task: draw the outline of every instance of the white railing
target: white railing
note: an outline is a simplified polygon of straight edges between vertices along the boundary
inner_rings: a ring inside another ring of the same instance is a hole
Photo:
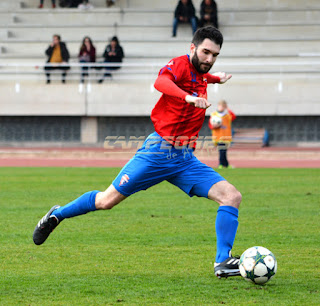
[[[72,62],[65,64],[54,64],[34,62],[0,63],[0,78],[6,77],[9,80],[33,80],[43,78],[45,74],[45,67],[49,66],[58,67],[71,67],[67,72],[67,80],[79,80],[82,73],[88,73],[87,80],[97,80],[101,78],[104,73],[111,73],[115,79],[124,80],[147,80],[154,79],[162,67],[166,65],[164,61],[158,62],[149,62],[144,63],[140,62],[130,63],[125,62],[121,63],[104,63],[100,62],[92,63],[84,63]],[[246,79],[256,78],[257,73],[261,79],[276,78],[276,79],[289,78],[297,78],[297,74],[304,78],[320,78],[320,60],[303,60],[295,62],[282,61],[278,62],[258,62],[253,60],[247,61],[232,62],[227,59],[223,59],[214,65],[212,71],[225,71],[229,73],[237,74],[237,78]],[[53,77],[61,75],[62,70],[50,71],[50,73]],[[114,70],[107,70],[106,67],[121,67],[120,69]]]

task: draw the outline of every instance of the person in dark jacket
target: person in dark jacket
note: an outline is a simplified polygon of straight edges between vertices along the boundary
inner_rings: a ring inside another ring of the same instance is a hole
[[[116,64],[117,63],[121,63],[123,58],[124,58],[124,53],[122,47],[120,46],[118,38],[115,35],[111,40],[110,44],[108,45],[107,46],[103,55],[105,64],[106,63],[112,63]],[[111,66],[105,66],[106,71],[103,78],[99,80],[99,84],[103,82],[105,77],[112,77],[111,73],[109,72],[112,70],[116,70],[120,68],[121,68],[121,66],[113,65]]]
[[[58,35],[54,35],[53,40],[51,44],[45,52],[48,57],[48,60],[46,66],[45,64],[45,68],[47,79],[47,84],[51,83],[50,78],[50,71],[53,70],[62,70],[62,83],[65,83],[66,73],[66,71],[70,69],[70,68],[67,64],[70,58],[68,50],[65,43],[61,41],[61,37]]]
[[[82,63],[88,64],[89,63],[94,63],[96,60],[96,50],[94,46],[90,37],[86,36],[83,40],[78,57],[79,58],[79,62]],[[90,68],[90,66],[83,66],[82,68],[81,83],[84,83],[84,77],[87,76],[88,76],[88,71]]]
[[[200,7],[200,20],[199,24],[201,28],[202,27],[209,25],[212,25],[217,28],[218,28],[218,22],[217,9],[217,5],[215,1],[213,0],[203,0]]]
[[[175,37],[177,33],[177,29],[178,25],[180,22],[187,23],[191,23],[192,29],[194,34],[197,29],[197,19],[195,15],[195,9],[191,0],[180,0],[175,10],[174,17],[173,28],[173,32],[172,36]]]

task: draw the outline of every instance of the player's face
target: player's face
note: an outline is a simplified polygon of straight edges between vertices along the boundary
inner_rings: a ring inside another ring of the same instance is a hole
[[[227,108],[225,104],[219,103],[218,102],[217,108],[218,112],[222,112]]]
[[[194,47],[196,46],[192,44],[191,47],[190,58],[191,56],[191,61],[195,68],[199,73],[205,73],[209,72],[209,71],[215,62],[220,52],[220,46],[208,39],[205,39],[198,47]]]

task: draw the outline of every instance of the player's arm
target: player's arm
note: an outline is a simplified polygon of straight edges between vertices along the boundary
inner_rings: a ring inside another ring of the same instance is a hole
[[[205,109],[212,105],[211,104],[207,102],[207,100],[203,98],[195,97],[190,95],[186,92],[177,86],[174,81],[175,77],[170,73],[163,72],[162,74],[158,76],[157,80],[155,82],[154,86],[156,89],[164,94],[182,99],[188,103],[193,105],[198,108],[202,108]]]
[[[231,121],[233,122],[236,118],[236,116],[234,112],[228,108],[228,112],[231,116]]]
[[[216,72],[218,73],[210,74],[209,73],[206,75],[207,79],[207,83],[217,83],[222,84],[226,83],[230,78],[231,80],[232,75],[231,74],[227,75],[226,73],[222,72]]]

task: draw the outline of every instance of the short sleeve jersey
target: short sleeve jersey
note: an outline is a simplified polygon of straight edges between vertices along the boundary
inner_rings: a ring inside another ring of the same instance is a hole
[[[204,122],[206,110],[194,107],[182,99],[170,95],[162,94],[162,95],[152,111],[151,115],[151,119],[154,125],[156,131],[159,135],[173,144],[184,145],[188,143],[194,143]],[[160,70],[159,75],[165,74],[169,74],[177,86],[192,96],[207,98],[207,74],[202,74],[197,72],[190,60],[188,55],[184,55],[173,59],[164,67]]]

